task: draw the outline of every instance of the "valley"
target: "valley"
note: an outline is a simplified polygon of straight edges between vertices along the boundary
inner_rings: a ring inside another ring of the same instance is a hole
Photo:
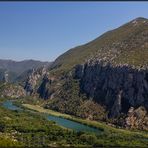
[[[27,60],[18,62],[10,60],[0,60],[0,142],[0,146],[41,147],[60,147],[64,146],[69,147],[138,147],[148,147],[148,43],[148,19],[139,17],[115,29],[107,32],[95,39],[83,45],[71,49],[61,55],[53,62],[44,62],[32,60]]]

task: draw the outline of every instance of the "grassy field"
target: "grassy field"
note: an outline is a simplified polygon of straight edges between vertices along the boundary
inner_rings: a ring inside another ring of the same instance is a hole
[[[39,111],[37,112],[45,113],[56,116],[61,117],[68,118],[72,118],[72,116],[67,114],[62,114],[62,113],[47,109],[44,109],[44,108],[37,105],[26,104],[22,104],[23,106],[32,110]]]

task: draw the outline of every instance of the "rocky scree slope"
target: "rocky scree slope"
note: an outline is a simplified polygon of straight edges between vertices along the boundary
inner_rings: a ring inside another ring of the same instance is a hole
[[[45,107],[72,114],[89,119],[104,120],[129,128],[133,128],[148,129],[147,121],[148,101],[148,20],[144,18],[137,18],[122,26],[114,30],[108,32],[96,39],[84,45],[72,49],[68,51],[55,60],[51,67],[49,74],[45,76],[38,90],[40,97],[49,100]],[[51,78],[55,78],[51,82]]]

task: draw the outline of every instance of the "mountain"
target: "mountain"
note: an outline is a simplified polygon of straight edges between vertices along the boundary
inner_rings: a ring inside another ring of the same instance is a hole
[[[48,73],[42,79],[37,87],[36,86],[39,97],[46,99],[44,106],[58,111],[74,115],[92,120],[100,120],[113,123],[124,127],[131,128],[148,129],[148,83],[148,19],[139,17],[127,23],[116,29],[107,32],[89,43],[76,47],[69,50],[57,58],[52,64]]]
[[[28,70],[35,69],[45,66],[50,66],[51,62],[44,62],[33,60],[27,60],[16,62],[17,61],[7,60],[0,60],[0,80],[2,81],[4,78],[6,74],[7,74],[9,78],[8,78],[10,82],[13,81],[19,77],[19,78],[23,75],[25,74],[23,73],[27,73]]]
[[[148,129],[148,19],[139,17],[129,22],[116,29],[107,32],[89,43],[76,47],[69,50],[60,56],[51,64],[49,68],[39,68],[35,70],[27,71],[27,79],[25,79],[24,88],[28,95],[39,97],[45,100],[43,106],[60,112],[69,114],[83,118],[86,118],[90,120],[99,120],[111,123],[122,127],[129,128]],[[25,71],[23,75],[26,75]]]
[[[94,40],[88,43],[71,49],[66,52],[60,56],[56,59],[51,68],[65,70],[71,69],[74,65],[83,63],[88,59],[93,58],[97,58],[105,60],[115,65],[118,64],[129,64],[135,66],[144,66],[148,64],[148,51],[147,49],[148,45],[147,40],[147,36],[148,28],[147,30],[148,21],[147,19],[139,17],[127,23],[116,29],[107,32],[102,35]]]
[[[27,60],[16,62],[17,61],[7,60],[0,60],[0,69],[8,69],[6,70],[11,71],[17,73],[21,73],[27,70],[28,70],[28,68],[32,69],[33,68],[38,68],[45,65],[47,65],[51,62],[44,62],[33,60]]]

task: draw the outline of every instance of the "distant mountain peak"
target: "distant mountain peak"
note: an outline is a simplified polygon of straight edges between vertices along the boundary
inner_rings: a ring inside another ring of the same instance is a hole
[[[148,19],[143,17],[138,17],[135,19],[133,20],[142,21],[146,20],[147,22]]]

